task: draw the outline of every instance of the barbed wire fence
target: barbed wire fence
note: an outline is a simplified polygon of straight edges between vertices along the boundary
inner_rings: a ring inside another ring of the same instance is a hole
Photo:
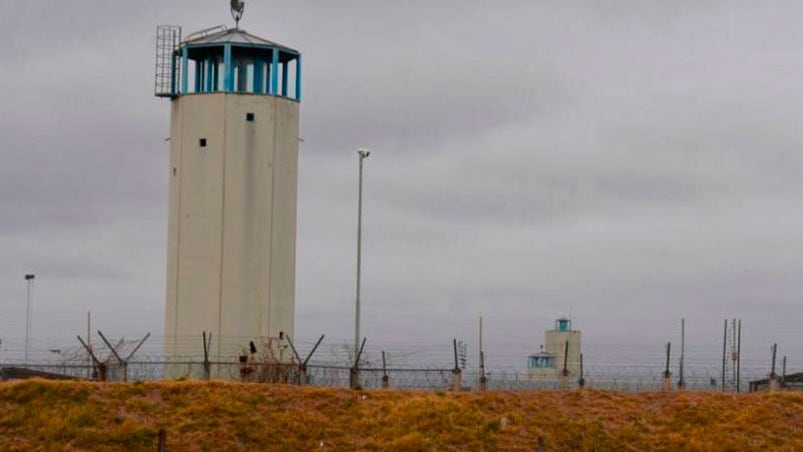
[[[76,339],[74,344],[61,347],[35,342],[27,363],[19,361],[20,343],[3,343],[0,347],[0,379],[27,378],[34,376],[102,381],[204,380],[211,379],[250,382],[263,382],[330,387],[392,388],[441,391],[482,389],[502,391],[571,389],[580,387],[631,392],[659,391],[667,388],[667,373],[670,369],[657,364],[610,364],[595,362],[582,369],[579,375],[569,375],[566,379],[535,377],[524,368],[484,367],[467,365],[465,346],[459,347],[457,339],[451,344],[372,344],[364,342],[356,364],[354,346],[341,342],[326,343],[323,336],[316,341],[304,340],[294,342],[288,337],[264,339],[257,344],[245,337],[208,338],[195,337],[144,337],[127,339],[98,332],[97,336]],[[684,370],[683,381],[684,390],[701,391],[721,391],[721,370],[716,362],[705,363],[701,357],[691,356]],[[769,377],[768,369],[757,365],[747,365],[742,370],[742,389],[746,392],[749,381]],[[678,382],[678,371],[676,363],[669,373],[674,389]]]

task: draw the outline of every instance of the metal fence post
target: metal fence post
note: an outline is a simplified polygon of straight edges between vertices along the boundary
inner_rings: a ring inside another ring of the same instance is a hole
[[[384,349],[382,352],[382,360],[383,372],[382,383],[381,387],[385,389],[389,388],[389,377],[387,373],[386,360],[386,355]]]
[[[203,335],[203,349],[204,353],[203,372],[203,379],[208,382],[211,378],[211,364],[209,360],[209,351],[211,346],[212,336],[212,332],[210,332],[208,336],[204,330]]]
[[[355,361],[353,366],[350,370],[350,379],[349,383],[351,389],[360,389],[359,380],[359,362],[366,342],[366,338],[364,338],[358,352],[355,357]]]
[[[452,390],[456,392],[462,390],[462,371],[459,366],[457,347],[457,342],[456,337],[453,341],[454,357],[455,366],[453,370],[453,385]]]
[[[671,342],[670,341],[666,346],[666,361],[665,370],[663,374],[663,391],[667,392],[672,390],[672,381],[671,379],[672,375],[670,371],[671,346]]]

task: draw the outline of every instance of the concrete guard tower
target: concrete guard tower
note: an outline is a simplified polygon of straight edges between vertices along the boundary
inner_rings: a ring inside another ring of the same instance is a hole
[[[564,367],[564,356],[569,375],[573,378],[579,378],[580,370],[581,336],[581,332],[571,328],[571,320],[564,317],[556,320],[554,330],[545,331],[545,345],[540,352],[528,357],[528,371],[530,380],[553,381],[559,381]],[[568,342],[568,354],[566,348]]]
[[[213,333],[210,357],[211,361],[234,361],[252,341],[258,345],[272,343],[283,334],[294,335],[294,314],[299,111],[301,99],[301,54],[295,50],[251,34],[241,29],[220,26],[194,33],[182,39],[179,26],[161,26],[157,28],[156,95],[171,100],[171,118],[166,313],[166,354],[173,359],[198,358],[203,352],[202,332]]]

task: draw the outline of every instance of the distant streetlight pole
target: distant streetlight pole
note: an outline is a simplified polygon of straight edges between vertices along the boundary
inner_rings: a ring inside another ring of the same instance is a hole
[[[370,155],[370,151],[366,149],[358,149],[359,173],[358,202],[357,243],[357,257],[356,280],[355,338],[354,339],[354,349],[355,369],[357,366],[357,361],[359,353],[360,343],[360,316],[361,301],[360,297],[361,285],[361,248],[362,226],[362,204],[363,182],[363,161]]]
[[[27,282],[27,295],[26,318],[25,350],[24,351],[24,361],[27,366],[28,363],[29,356],[30,338],[32,307],[33,283],[35,278],[35,274],[26,274],[25,279]]]

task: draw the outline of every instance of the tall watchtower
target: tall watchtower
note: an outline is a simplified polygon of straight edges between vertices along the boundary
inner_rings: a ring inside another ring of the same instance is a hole
[[[165,334],[167,338],[166,352],[170,357],[198,355],[203,347],[200,337],[204,331],[213,333],[211,359],[227,361],[237,356],[252,341],[258,344],[283,333],[294,334],[295,267],[299,117],[301,94],[301,53],[238,28],[219,26],[182,37],[180,27],[160,26],[157,31],[156,95],[171,99],[171,118],[167,279]]]

